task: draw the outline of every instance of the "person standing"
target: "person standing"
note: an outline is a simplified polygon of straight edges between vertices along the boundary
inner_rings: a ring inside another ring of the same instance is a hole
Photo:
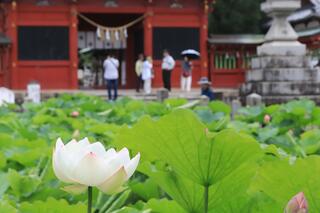
[[[181,84],[181,90],[183,91],[187,91],[187,92],[191,91],[192,79],[192,63],[188,58],[186,55],[184,58],[184,62],[183,60],[182,65]]]
[[[104,79],[106,80],[108,95],[108,99],[111,100],[116,100],[118,95],[117,93],[118,88],[118,84],[119,72],[118,74],[119,63],[118,59],[117,59],[112,55],[108,55],[103,64],[104,70]],[[114,92],[113,98],[112,95],[112,89]]]
[[[138,60],[136,62],[135,67],[135,71],[137,76],[137,80],[136,91],[139,93],[142,86],[143,86],[142,73],[142,65],[144,61],[144,56],[141,52],[141,54],[139,54]]]
[[[144,82],[144,90],[145,94],[151,94],[152,73],[153,68],[152,59],[149,55],[144,61],[142,65],[142,79]]]
[[[169,89],[167,90],[171,91],[171,74],[175,66],[175,61],[171,55],[170,54],[168,50],[164,50],[163,52],[162,69],[162,76],[163,80],[164,88]]]

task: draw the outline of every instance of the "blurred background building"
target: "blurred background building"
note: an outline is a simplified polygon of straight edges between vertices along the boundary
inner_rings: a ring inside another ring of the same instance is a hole
[[[121,88],[134,88],[136,79],[134,69],[134,64],[138,54],[142,52],[154,57],[155,71],[154,86],[162,86],[160,65],[163,49],[168,48],[177,62],[177,71],[173,75],[173,84],[177,87],[180,83],[180,51],[190,48],[198,50],[201,54],[201,59],[194,62],[194,79],[209,75],[207,52],[208,18],[210,1],[206,0],[90,0],[2,0],[0,4],[0,85],[14,89],[25,89],[28,82],[35,80],[39,82],[43,89],[76,89],[83,86],[85,79],[87,88],[103,88],[101,63],[108,52],[112,52],[121,62],[120,76],[121,76]],[[126,39],[117,39],[108,38],[100,40],[97,35],[97,27],[91,21],[102,26],[113,27],[125,26],[137,20],[141,20],[126,29]]]

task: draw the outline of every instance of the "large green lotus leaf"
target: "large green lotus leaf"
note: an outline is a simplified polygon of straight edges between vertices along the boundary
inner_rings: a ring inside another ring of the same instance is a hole
[[[152,209],[152,212],[163,213],[187,213],[185,210],[174,201],[172,200],[162,199],[160,200],[156,199],[152,199],[147,202],[146,208],[148,208]]]
[[[143,119],[132,128],[125,128],[119,131],[118,137],[115,138],[115,145],[119,147],[127,146],[137,152],[141,152],[143,159],[154,160],[160,159],[170,164],[177,173],[202,185],[211,185],[220,180],[245,163],[254,161],[263,154],[257,142],[252,138],[244,134],[231,130],[225,130],[217,134],[213,138],[208,133],[205,125],[189,110],[177,110],[163,117],[156,122],[147,117]]]
[[[112,213],[149,213],[153,212],[162,213],[172,213],[170,212],[184,213],[183,209],[174,201],[163,198],[164,199],[152,199],[147,202],[149,203],[147,203],[140,201],[136,202],[134,205],[130,205],[123,207],[122,208],[111,212]]]
[[[277,104],[273,105],[271,105],[267,107],[264,109],[264,113],[267,114],[272,115],[278,111],[279,111],[279,110],[281,107],[281,105]]]
[[[10,169],[9,169],[7,177],[11,188],[16,196],[21,197],[27,197],[29,196],[36,191],[41,182],[41,180],[38,176],[24,175],[21,174],[14,170]]]
[[[231,174],[209,188],[209,212],[216,213],[216,212],[223,213],[228,213],[232,212],[237,213],[247,213],[251,205],[250,200],[251,198],[247,192],[257,169],[257,164],[247,164],[240,167],[233,172]]]
[[[148,102],[150,103],[146,103],[145,109],[147,114],[148,114],[152,116],[161,116],[168,113],[168,109],[162,104],[158,102]]]
[[[7,160],[5,155],[3,154],[5,153],[0,153],[0,169],[3,169],[7,164]]]
[[[5,192],[6,192],[9,187],[9,182],[7,176],[7,174],[5,173],[0,173],[0,197],[2,197]]]
[[[179,98],[169,98],[171,99],[166,99],[164,102],[164,104],[170,108],[175,108],[183,105],[188,103],[189,102],[185,99]]]
[[[134,182],[132,181],[129,185],[133,193],[137,194],[140,197],[145,201],[147,201],[152,198],[160,198],[160,190],[157,184],[151,179],[147,179],[146,181],[142,182]]]
[[[8,203],[9,202],[4,201],[0,201],[0,209],[1,213],[18,213],[18,210]]]
[[[130,112],[144,111],[144,106],[145,106],[143,102],[138,100],[133,100],[129,102],[125,105],[126,110],[128,110]]]
[[[264,106],[256,106],[252,107],[244,107],[239,109],[237,113],[237,119],[245,121],[257,121],[257,119],[263,115]]]
[[[265,143],[266,142],[271,138],[275,137],[277,136],[279,132],[278,128],[270,127],[272,126],[268,126],[264,128],[261,128],[257,129],[258,137],[259,142]]]
[[[295,195],[300,192],[304,192],[310,207],[309,212],[320,212],[320,202],[319,198],[320,190],[320,184],[319,179],[317,174],[320,174],[320,156],[311,156],[304,159],[298,159],[295,163],[291,165],[285,160],[277,160],[266,162],[260,169],[251,187],[251,192],[263,192],[279,204],[276,212],[282,212],[288,201]]]
[[[231,174],[209,188],[209,212],[230,213],[228,212],[246,213],[250,206],[250,197],[247,191],[256,172],[257,168],[257,164],[246,164],[232,172]],[[204,187],[178,175],[169,170],[159,169],[159,166],[152,165],[148,163],[143,163],[139,170],[152,178],[159,186],[188,212],[203,212],[204,200],[203,196],[204,192]]]
[[[107,134],[105,135],[112,133],[110,134],[117,132],[120,127],[117,125],[112,124],[108,124],[98,123],[100,124],[93,125],[88,128],[88,131],[92,132],[96,134]]]
[[[180,176],[173,171],[169,169],[165,168],[165,166],[154,165],[147,162],[143,162],[139,168],[139,171],[149,176],[153,180],[172,198],[182,207],[188,212],[192,212],[197,213],[203,212],[203,198],[204,188],[200,185],[194,182],[193,182],[186,178]]]
[[[232,120],[234,121],[229,122],[227,126],[227,128],[236,130],[236,131],[245,133],[250,134],[257,132],[257,131],[260,127],[260,124],[257,122],[253,123],[249,123],[237,120]]]
[[[25,166],[34,166],[35,164],[41,157],[50,155],[51,149],[48,147],[44,148],[34,148],[32,149],[28,148],[24,150],[16,151],[7,159],[9,159],[13,161],[16,161]]]
[[[252,213],[275,213],[280,211],[278,210],[282,208],[280,204],[274,200],[264,193],[262,192],[258,192],[256,193],[255,193],[250,196],[251,198],[250,202],[248,203],[246,211],[243,212],[245,213],[249,212]]]
[[[299,100],[291,101],[286,104],[282,105],[282,107],[286,112],[291,113],[295,115],[304,116],[307,114],[305,113],[311,114],[316,105],[315,104],[313,101],[305,99],[303,99]]]
[[[27,213],[77,213],[86,212],[86,205],[81,203],[75,204],[76,205],[71,205],[65,200],[57,200],[53,198],[49,197],[46,201],[38,201],[31,203],[27,202],[23,202],[19,208],[20,212]]]
[[[199,117],[202,122],[207,123],[212,123],[210,122],[218,120],[224,117],[225,116],[222,112],[214,114],[210,109],[195,109],[194,111],[197,116]]]
[[[13,146],[15,141],[12,135],[4,133],[0,133],[0,149],[3,149],[4,147]]]
[[[14,131],[11,127],[10,129],[10,126],[5,122],[1,122],[0,125],[0,133],[12,134]]]
[[[307,153],[305,154],[314,154],[318,151],[320,150],[320,130],[318,129],[313,129],[315,130],[310,130],[306,132],[302,133],[300,137],[301,137],[300,144],[305,152]]]
[[[213,111],[212,112],[216,113],[217,112],[222,112],[226,115],[230,115],[231,111],[231,107],[223,102],[221,101],[213,101],[208,104],[209,108]]]

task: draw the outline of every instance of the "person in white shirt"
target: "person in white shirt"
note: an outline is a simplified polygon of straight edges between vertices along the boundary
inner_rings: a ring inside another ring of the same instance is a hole
[[[149,55],[144,61],[142,65],[142,79],[144,82],[144,88],[145,94],[150,94],[152,90],[151,88],[152,78],[152,70],[153,66],[152,63],[152,59]]]
[[[171,55],[170,54],[168,50],[164,50],[163,52],[162,69],[162,76],[163,80],[164,88],[169,89],[167,90],[171,91],[171,74],[175,66],[175,61]]]
[[[108,55],[103,64],[104,72],[104,79],[106,80],[108,95],[108,99],[111,100],[116,100],[118,95],[117,92],[118,88],[118,84],[119,72],[118,74],[119,63],[118,59],[117,59],[112,55]],[[111,93],[113,89],[114,93],[113,98]]]
[[[138,60],[136,62],[135,66],[135,70],[137,77],[137,79],[136,92],[140,93],[138,92],[140,92],[140,88],[141,88],[143,84],[142,75],[142,66],[144,59],[144,54],[140,53],[142,54],[139,54]]]

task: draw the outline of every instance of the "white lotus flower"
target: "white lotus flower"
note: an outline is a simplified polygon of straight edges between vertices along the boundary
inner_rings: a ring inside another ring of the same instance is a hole
[[[111,194],[120,191],[123,184],[125,182],[132,176],[138,165],[140,158],[139,152],[134,158],[130,160],[129,152],[127,148],[123,148],[121,151],[117,152],[113,149],[105,150],[104,146],[99,141],[91,144],[87,138],[79,141],[73,140],[65,145],[60,138],[56,142],[56,146],[53,153],[53,169],[56,176],[63,182],[73,184],[73,185],[65,187],[66,191],[78,192],[78,193],[86,190],[88,186],[96,187],[104,193]]]

